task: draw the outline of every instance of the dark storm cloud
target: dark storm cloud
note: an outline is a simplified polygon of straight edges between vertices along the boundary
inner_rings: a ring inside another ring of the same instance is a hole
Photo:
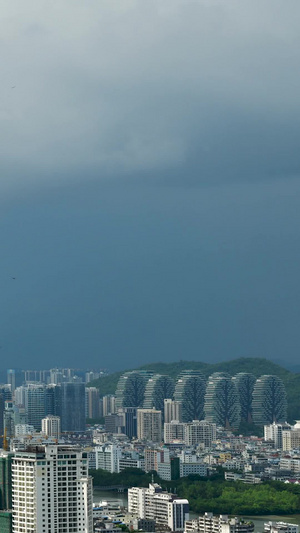
[[[247,172],[255,175],[268,172],[299,172],[299,158],[294,149],[299,132],[299,34],[297,24],[300,8],[297,2],[229,2],[171,0],[147,2],[135,1],[93,1],[86,3],[71,0],[53,4],[45,1],[30,0],[25,6],[22,2],[6,3],[2,17],[1,40],[2,94],[0,139],[2,154],[2,188],[7,188],[7,173],[11,184],[35,176],[39,182],[65,178],[79,170],[97,175],[180,169],[187,178],[185,164],[205,179],[215,179],[223,168],[223,179]]]
[[[78,365],[128,367],[152,360],[170,361],[181,358],[211,360],[250,355],[292,359],[299,350],[299,226],[300,167],[299,144],[299,2],[156,0],[89,1],[65,0],[54,2],[30,0],[3,3],[0,36],[1,83],[0,126],[0,235],[2,258],[0,266],[2,305],[0,312],[2,356],[9,366],[26,366]]]

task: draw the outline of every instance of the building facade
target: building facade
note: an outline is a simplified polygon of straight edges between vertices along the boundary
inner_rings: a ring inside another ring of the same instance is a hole
[[[88,474],[88,465],[87,454],[78,447],[49,445],[29,448],[23,452],[16,452],[12,460],[12,491],[13,533],[64,533],[92,533],[93,529],[92,508],[92,479]]]
[[[134,487],[128,490],[128,512],[139,518],[153,520],[159,525],[169,527],[171,531],[183,531],[186,520],[189,518],[189,502],[185,499],[179,499],[173,494],[162,491],[162,488],[157,484],[153,483],[147,488],[142,488]]]
[[[88,464],[87,455],[78,448],[69,446],[51,446],[34,447],[23,452],[16,452],[12,460],[12,499],[13,521],[13,533],[71,533],[92,533],[93,529],[92,506],[92,479],[88,474]]]
[[[162,438],[162,415],[161,411],[154,409],[137,409],[137,435],[138,439],[150,441],[155,442],[161,442]]]

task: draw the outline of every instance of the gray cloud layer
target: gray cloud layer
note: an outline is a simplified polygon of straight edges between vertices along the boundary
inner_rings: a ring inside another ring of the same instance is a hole
[[[2,354],[11,366],[32,366],[49,366],[62,363],[100,365],[126,367],[151,360],[187,358],[222,359],[244,355],[259,355],[293,360],[300,347],[298,306],[300,157],[299,86],[299,1],[265,1],[163,0],[15,1],[2,0],[0,26],[1,99],[0,108],[0,238],[3,256],[0,266],[2,305],[0,312]]]
[[[0,138],[2,155],[1,187],[6,187],[8,174],[10,183],[34,176],[39,180],[71,175],[78,171],[92,172],[98,175],[180,168],[188,163],[205,177],[210,177],[223,169],[223,174],[234,175],[241,170],[255,174],[271,171],[297,173],[299,169],[299,157],[294,152],[295,138],[299,133],[299,38],[298,24],[300,9],[298,2],[185,1],[181,0],[150,1],[96,1],[82,2],[72,0],[52,3],[41,0],[30,0],[25,4],[20,1],[3,3],[1,29],[1,69],[2,73]]]

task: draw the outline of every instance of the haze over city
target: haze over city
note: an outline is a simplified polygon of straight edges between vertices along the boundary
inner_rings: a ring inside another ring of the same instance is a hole
[[[155,0],[148,2],[134,0],[107,2],[92,0],[86,3],[73,0],[51,3],[41,0],[4,2],[1,10],[0,201],[1,282],[0,349],[3,368],[99,367],[118,370],[156,361],[198,360],[211,362],[243,357],[264,357],[296,366],[300,347],[299,237],[300,156],[299,92],[299,2],[267,2]]]

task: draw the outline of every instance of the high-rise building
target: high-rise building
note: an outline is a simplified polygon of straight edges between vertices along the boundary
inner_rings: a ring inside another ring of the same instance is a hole
[[[29,448],[25,451],[16,451],[12,461],[12,498],[13,520],[13,533],[55,533],[59,532],[92,533],[93,529],[92,506],[92,479],[88,474],[88,464],[87,453],[76,447],[49,445]]]
[[[264,375],[257,379],[253,391],[253,420],[256,425],[264,425],[281,422],[285,422],[287,418],[287,398],[285,388],[282,380],[278,377],[274,375]]]
[[[205,385],[205,379],[201,372],[193,370],[186,370],[181,372],[175,385],[174,400],[182,404],[182,422],[188,422],[194,420],[200,420],[204,418],[203,409],[204,405]]]
[[[61,417],[62,404],[61,391],[61,386],[54,384],[50,384],[46,386],[45,393],[45,414],[48,415],[58,416]]]
[[[22,385],[15,389],[15,405],[26,408],[25,407],[25,394],[26,386]]]
[[[27,419],[28,424],[33,425],[36,431],[41,431],[41,421],[45,414],[45,385],[36,383],[28,383],[25,388],[25,408]]]
[[[65,381],[66,381],[66,377],[64,375],[62,370],[60,369],[51,369],[50,372],[50,376],[49,383],[52,384],[60,384]]]
[[[133,407],[123,407],[125,408],[118,409],[118,415],[122,421],[121,423],[122,429],[122,431],[118,431],[123,433],[126,435],[131,439],[137,436],[137,408]]]
[[[282,447],[283,451],[289,451],[298,448],[300,448],[300,421],[298,420],[294,426],[287,430],[283,430],[282,433]]]
[[[107,415],[116,413],[116,399],[114,395],[107,395],[103,396],[103,416],[107,416]]]
[[[108,443],[95,447],[96,459],[96,469],[100,469],[109,471],[111,473],[117,473],[119,470],[119,464],[118,462],[122,455],[121,448],[115,444]]]
[[[60,417],[51,415],[48,415],[48,416],[42,419],[42,433],[46,435],[46,436],[53,437],[57,439],[59,439],[61,431]]]
[[[61,414],[61,430],[64,432],[72,431],[73,432],[81,432],[85,430],[85,387],[83,383],[67,383],[61,383],[61,401],[62,405]]]
[[[182,422],[182,404],[180,401],[176,401],[169,398],[164,399],[164,422],[167,423],[174,421]]]
[[[3,510],[12,508],[11,485],[11,475],[12,453],[5,451],[1,450],[0,455],[0,509]]]
[[[0,533],[12,533],[12,513],[11,509],[12,507],[11,470],[12,454],[9,452],[1,450],[0,453]]]
[[[96,419],[99,418],[100,414],[99,405],[99,391],[100,390],[95,387],[86,387],[85,389],[86,407],[86,418],[92,419]]]
[[[207,420],[200,421],[194,420],[193,422],[185,424],[185,433],[184,438],[186,446],[195,446],[202,443],[205,448],[209,448],[212,446],[212,442],[216,440],[216,424],[205,421]]]
[[[19,407],[15,405],[12,401],[5,401],[5,408],[3,416],[3,425],[4,425],[3,429],[6,434],[7,438],[12,438],[15,434],[15,426],[19,424],[26,424],[27,419],[25,411],[25,408]]]
[[[14,369],[8,369],[7,372],[7,382],[11,387],[11,392],[13,396],[16,386],[16,374]]]
[[[97,379],[100,377],[100,373],[99,372],[89,371],[85,373],[85,382],[88,383]]]
[[[205,397],[204,411],[206,420],[228,429],[233,428],[238,428],[240,424],[240,406],[238,392],[235,384],[229,375],[221,372],[218,372],[211,375],[208,380]]]
[[[158,374],[154,374],[147,382],[145,390],[143,408],[148,409],[154,408],[160,410],[164,413],[164,400],[167,398],[172,398],[174,393],[175,384],[173,379],[168,376]]]
[[[142,371],[133,371],[125,372],[120,378],[118,382],[115,397],[116,395],[116,408],[127,407],[143,407],[145,389],[147,381],[154,373],[147,371],[140,370]]]
[[[185,439],[185,431],[186,423],[178,422],[177,420],[173,420],[170,422],[164,423],[164,441],[166,444],[170,444],[175,442],[184,443]]]
[[[161,411],[154,409],[137,409],[137,435],[138,439],[150,441],[155,442],[161,442],[162,438],[162,426]]]
[[[241,420],[248,423],[252,423],[252,408],[253,392],[254,386],[256,379],[254,375],[250,373],[246,373],[242,372],[235,375],[232,379],[236,386],[238,392],[241,409]]]

